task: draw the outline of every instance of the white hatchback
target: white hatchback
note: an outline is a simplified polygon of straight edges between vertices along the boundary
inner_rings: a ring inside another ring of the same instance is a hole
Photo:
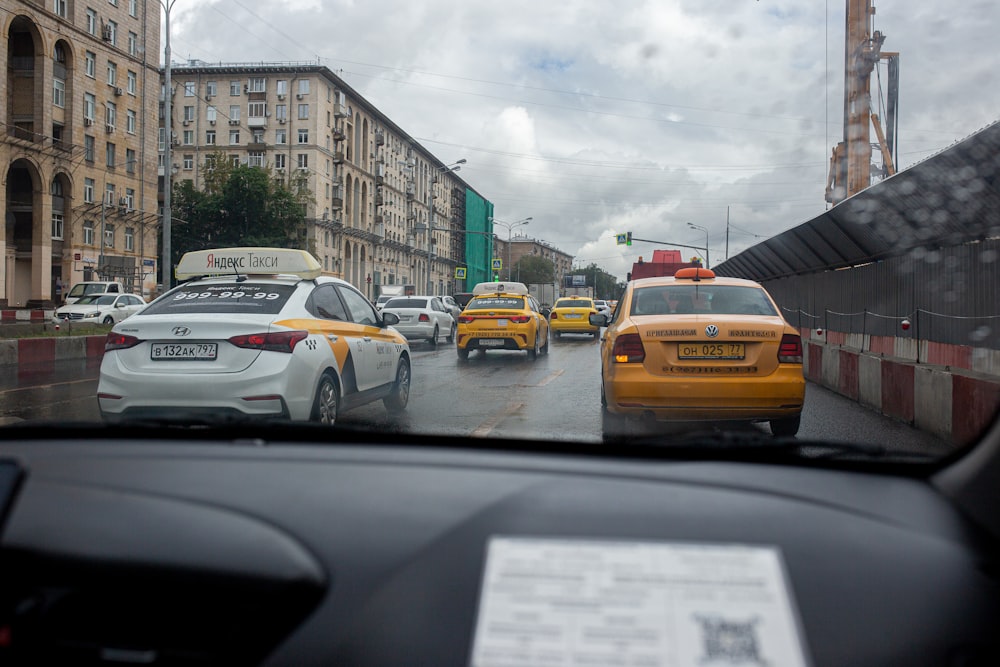
[[[390,326],[397,321],[396,315],[380,315],[368,299],[346,281],[322,276],[319,262],[305,251],[262,248],[234,248],[187,253],[177,266],[177,278],[191,280],[169,291],[108,334],[98,388],[99,407],[105,420],[154,419],[215,422],[250,417],[282,418],[334,423],[339,412],[380,399],[391,413],[405,409],[410,391],[410,352],[406,338]]]

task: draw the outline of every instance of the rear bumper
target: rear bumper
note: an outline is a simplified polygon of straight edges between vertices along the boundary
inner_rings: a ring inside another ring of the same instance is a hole
[[[805,392],[805,382],[801,365],[783,365],[770,375],[763,377],[655,377],[645,372],[640,364],[615,365],[613,376],[604,378],[604,389],[609,412],[619,414],[651,416],[660,420],[765,420],[776,418],[793,417],[801,413]]]
[[[592,333],[599,332],[600,328],[590,324],[588,319],[572,320],[560,319],[554,320],[550,320],[550,328],[552,332],[567,333]]]

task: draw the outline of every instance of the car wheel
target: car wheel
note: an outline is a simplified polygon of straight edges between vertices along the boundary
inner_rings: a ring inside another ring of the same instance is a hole
[[[770,430],[774,436],[785,437],[791,437],[796,435],[800,427],[801,415],[790,418],[786,418],[782,419],[770,420]]]
[[[391,413],[398,413],[403,411],[407,407],[410,390],[411,377],[409,360],[405,357],[401,357],[398,365],[395,382],[391,393],[382,400],[387,410]]]
[[[334,425],[338,416],[339,406],[339,391],[335,379],[329,374],[324,374],[321,379],[318,387],[313,407],[312,420],[327,425]]]
[[[449,333],[446,338],[446,342],[450,344],[454,342],[456,331],[456,325],[453,323],[450,328]]]
[[[460,361],[467,361],[469,358],[470,351],[466,348],[457,348],[458,357]]]
[[[432,346],[436,347],[438,343],[439,333],[439,329],[437,325],[435,325],[432,336],[427,340]]]
[[[534,361],[538,357],[540,348],[539,347],[539,332],[536,331],[536,334],[532,348],[528,350],[528,359]]]
[[[103,319],[103,323],[106,324],[113,324],[114,320],[112,316],[108,315]]]
[[[543,344],[540,349],[540,353],[544,355],[548,354],[549,348],[549,343],[548,330]]]
[[[562,335],[562,332],[558,331],[556,331],[555,330],[554,335],[556,339],[560,339]]]

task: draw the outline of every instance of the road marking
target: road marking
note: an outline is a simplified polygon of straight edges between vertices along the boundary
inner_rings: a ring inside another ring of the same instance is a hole
[[[470,434],[473,437],[487,437],[501,421],[523,408],[525,404],[522,402],[509,404],[506,409],[493,415],[491,418],[484,422]]]
[[[560,376],[564,374],[565,369],[561,369],[556,371],[555,371],[538,383],[536,386],[540,387],[545,386]]]
[[[41,385],[33,385],[0,390],[0,395],[22,391],[43,389],[41,390],[47,390],[62,386],[88,382],[97,382],[99,378],[92,378],[90,379],[83,379],[79,380],[45,384]]]

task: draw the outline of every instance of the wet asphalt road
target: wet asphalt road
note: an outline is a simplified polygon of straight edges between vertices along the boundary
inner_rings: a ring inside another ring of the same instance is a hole
[[[341,422],[356,428],[385,431],[489,437],[556,439],[600,443],[599,342],[586,335],[552,338],[549,353],[531,362],[523,352],[492,351],[472,354],[467,362],[459,361],[453,345],[442,342],[435,348],[424,342],[412,342],[413,380],[409,409],[401,416],[389,417],[380,402],[341,415]],[[0,426],[28,420],[100,420],[95,394],[100,364],[92,360],[61,361],[49,366],[23,366],[0,374]],[[945,453],[950,446],[935,437],[878,414],[825,388],[809,383],[799,438],[877,443],[893,449]]]

